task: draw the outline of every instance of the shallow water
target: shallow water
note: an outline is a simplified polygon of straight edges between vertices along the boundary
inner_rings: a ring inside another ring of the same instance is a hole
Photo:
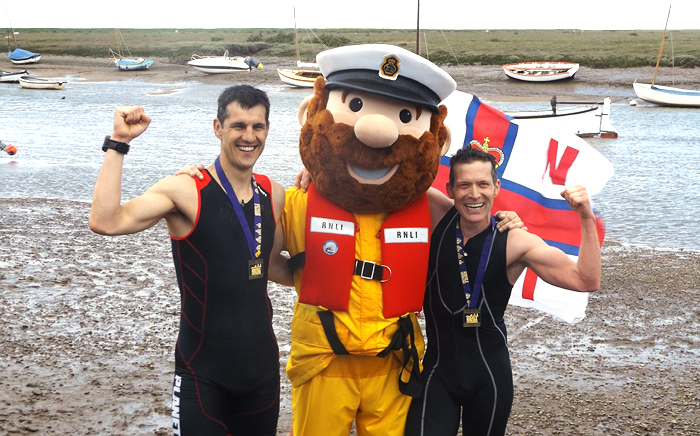
[[[111,130],[114,108],[125,105],[143,105],[154,119],[147,132],[134,141],[124,167],[123,198],[127,199],[140,193],[163,176],[172,174],[184,164],[199,162],[209,165],[219,152],[218,141],[213,133],[212,122],[216,114],[216,97],[227,85],[213,85],[190,82],[184,83],[157,84],[134,81],[87,83],[73,81],[62,91],[25,90],[14,84],[3,84],[0,88],[0,140],[17,146],[18,154],[14,157],[0,155],[0,198],[31,197],[90,201],[93,187],[103,156],[100,143]],[[700,140],[699,109],[664,108],[642,105],[630,107],[625,99],[612,104],[611,121],[620,134],[618,139],[586,139],[615,165],[615,175],[600,194],[594,198],[596,208],[606,221],[608,239],[628,243],[667,249],[700,249],[699,219],[696,214],[700,200]],[[297,120],[297,106],[311,90],[290,88],[284,85],[260,85],[269,95],[272,107],[270,133],[265,150],[256,169],[270,176],[286,187],[291,185],[295,175],[302,167],[296,146],[300,128]],[[510,102],[494,104],[501,110],[547,109],[547,102]]]

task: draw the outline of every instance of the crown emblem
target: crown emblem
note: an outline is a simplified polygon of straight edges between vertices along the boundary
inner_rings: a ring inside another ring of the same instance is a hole
[[[473,147],[481,150],[492,155],[496,154],[495,155],[496,159],[496,166],[497,168],[503,163],[504,159],[504,154],[502,150],[497,147],[489,147],[490,137],[484,137],[483,145],[476,140],[470,141],[469,145]]]
[[[399,71],[399,59],[394,55],[390,55],[385,57],[381,65],[379,72],[379,76],[389,79],[394,80],[397,78]]]

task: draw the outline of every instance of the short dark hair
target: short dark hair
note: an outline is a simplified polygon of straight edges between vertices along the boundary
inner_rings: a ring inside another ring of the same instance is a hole
[[[226,88],[218,98],[218,103],[217,118],[222,125],[228,116],[228,105],[235,101],[244,109],[249,109],[259,105],[263,105],[266,111],[265,120],[269,123],[270,102],[265,92],[249,85],[237,85]]]
[[[492,168],[491,173],[494,185],[497,181],[496,161],[495,157],[488,153],[469,145],[458,150],[450,159],[450,167],[449,182],[452,186],[454,183],[454,169],[456,165],[463,164],[467,164],[478,161],[490,163]]]

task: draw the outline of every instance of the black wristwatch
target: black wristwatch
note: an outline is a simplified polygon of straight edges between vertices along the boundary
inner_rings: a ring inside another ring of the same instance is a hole
[[[105,153],[108,149],[112,149],[118,152],[123,154],[127,154],[130,148],[129,144],[123,142],[112,140],[108,134],[105,138],[102,149]]]

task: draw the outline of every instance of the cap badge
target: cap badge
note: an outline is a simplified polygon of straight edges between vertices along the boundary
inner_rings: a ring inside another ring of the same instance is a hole
[[[389,55],[384,58],[379,71],[379,76],[391,80],[396,80],[399,72],[399,67],[400,59],[395,55]]]

